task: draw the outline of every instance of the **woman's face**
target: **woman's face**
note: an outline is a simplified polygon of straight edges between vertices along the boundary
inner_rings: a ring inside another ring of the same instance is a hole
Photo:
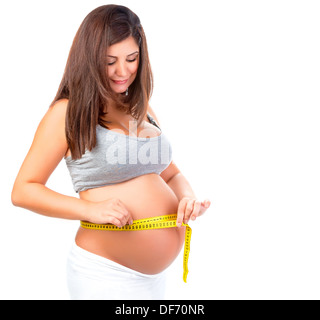
[[[139,47],[133,37],[128,37],[128,38],[120,42],[110,46],[107,51],[107,72],[110,84],[113,91],[117,93],[121,93],[125,92],[127,88],[131,85],[134,80],[136,76],[139,64]]]

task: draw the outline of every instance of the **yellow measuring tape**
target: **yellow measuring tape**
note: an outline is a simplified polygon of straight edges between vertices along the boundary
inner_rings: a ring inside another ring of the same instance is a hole
[[[166,215],[136,220],[133,221],[133,224],[124,226],[120,228],[114,225],[110,224],[96,224],[88,222],[80,221],[80,223],[83,228],[100,230],[121,231],[132,231],[147,230],[167,228],[177,227],[176,221],[177,217],[177,214],[172,214],[170,215]],[[182,223],[182,225],[186,227],[185,238],[184,250],[183,263],[183,278],[184,282],[187,282],[188,268],[188,261],[190,249],[190,245],[192,229],[190,228],[188,224]]]

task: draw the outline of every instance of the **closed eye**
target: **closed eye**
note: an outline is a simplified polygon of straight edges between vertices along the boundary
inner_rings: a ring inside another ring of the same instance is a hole
[[[137,59],[138,58],[133,58],[135,59],[127,60],[126,61],[131,63],[132,62],[136,61]],[[106,65],[110,66],[113,65],[115,62],[116,61],[112,62],[111,62]]]

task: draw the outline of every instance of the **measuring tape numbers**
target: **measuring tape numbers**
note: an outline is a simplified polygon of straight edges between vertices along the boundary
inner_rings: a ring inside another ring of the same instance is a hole
[[[89,229],[101,230],[118,231],[133,231],[148,230],[177,227],[176,221],[177,217],[177,214],[173,214],[169,215],[166,215],[136,220],[133,221],[133,224],[124,226],[120,228],[114,225],[110,224],[96,224],[84,221],[80,221],[81,227]],[[185,236],[184,250],[183,261],[183,281],[187,283],[188,267],[188,261],[189,255],[192,230],[188,224],[182,223],[182,225],[186,227]]]

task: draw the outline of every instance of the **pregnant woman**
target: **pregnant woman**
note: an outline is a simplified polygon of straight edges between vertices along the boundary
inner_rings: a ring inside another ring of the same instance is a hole
[[[135,220],[177,213],[177,227],[152,230],[126,231],[99,230],[80,227],[69,255],[67,265],[68,286],[72,299],[163,299],[164,295],[166,269],[178,255],[184,242],[185,228],[182,224],[203,214],[210,205],[210,200],[201,201],[197,200],[188,182],[172,160],[172,148],[148,102],[152,91],[152,75],[148,55],[146,39],[139,18],[128,8],[116,5],[105,5],[95,9],[84,19],[74,39],[61,83],[55,98],[38,126],[32,145],[20,169],[12,190],[12,204],[19,206],[47,216],[85,221],[94,224],[110,224],[119,228],[133,224]],[[72,181],[79,198],[63,195],[45,187],[47,180],[63,157],[69,170]]]

